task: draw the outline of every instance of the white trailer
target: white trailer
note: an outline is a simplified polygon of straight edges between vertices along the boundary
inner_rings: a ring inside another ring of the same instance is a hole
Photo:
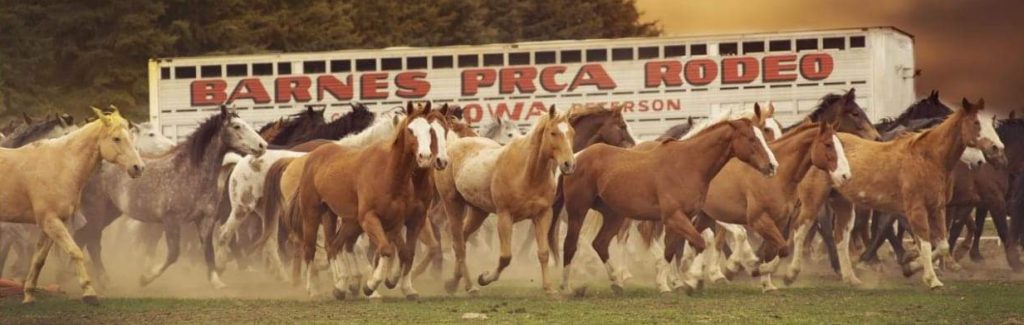
[[[812,110],[823,95],[857,88],[857,101],[873,119],[896,115],[915,100],[913,37],[891,26],[843,29],[721,35],[555,41],[420,48],[394,48],[367,50],[193,57],[152,59],[149,64],[150,117],[169,137],[181,140],[222,104],[236,106],[242,117],[259,126],[312,105],[323,105],[332,119],[348,111],[350,102],[362,102],[375,111],[385,110],[414,99],[462,105],[470,122],[487,121],[492,114],[505,114],[525,127],[551,103],[564,110],[574,105],[624,106],[628,120],[637,136],[649,139],[690,116],[703,117],[718,110],[748,108],[756,102],[774,102],[778,119],[784,124],[794,123]]]

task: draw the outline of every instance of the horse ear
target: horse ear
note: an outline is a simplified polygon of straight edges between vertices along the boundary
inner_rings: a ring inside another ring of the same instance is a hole
[[[225,105],[221,105],[220,108],[220,113],[222,116],[226,116],[229,115],[228,107]]]
[[[760,105],[757,103],[755,103],[754,108],[755,117],[756,117],[758,123],[759,123],[765,119],[762,113],[762,111]]]
[[[983,110],[985,107],[985,102],[984,98],[980,98],[978,102],[976,104],[977,110]]]
[[[446,104],[443,104],[439,111],[442,115],[446,117],[450,117],[452,112],[449,107],[448,103],[444,103]]]
[[[106,126],[110,126],[111,124],[111,117],[98,108],[94,106],[90,106],[94,113],[101,122]]]
[[[855,88],[851,88],[843,97],[845,101],[849,102],[854,100],[855,98]]]
[[[768,106],[768,112],[767,116],[769,117],[773,117],[774,116],[775,108],[773,103],[769,101]]]
[[[692,126],[694,123],[693,117],[692,116],[688,116],[687,119],[687,123]]]
[[[33,124],[33,120],[27,113],[23,112],[22,113],[22,117],[25,123],[30,125]]]
[[[407,103],[406,110],[406,115],[412,115],[415,109],[413,104],[412,101],[408,101]]]
[[[553,103],[549,108],[549,118],[554,118],[556,115],[556,111],[555,106]]]

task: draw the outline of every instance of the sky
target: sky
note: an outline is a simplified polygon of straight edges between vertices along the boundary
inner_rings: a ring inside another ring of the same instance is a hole
[[[665,35],[690,35],[875,26],[894,26],[915,36],[915,64],[922,72],[917,81],[916,90],[920,97],[936,88],[945,102],[959,106],[961,97],[967,97],[973,101],[980,97],[986,98],[986,106],[1004,114],[1013,108],[1024,114],[1024,1],[1008,0],[999,1],[985,0],[889,0],[885,1],[853,0],[845,1],[829,0],[637,0],[637,6],[643,13],[643,21],[657,20]]]

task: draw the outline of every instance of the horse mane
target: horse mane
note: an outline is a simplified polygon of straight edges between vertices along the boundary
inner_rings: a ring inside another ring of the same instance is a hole
[[[780,142],[793,137],[797,134],[808,129],[820,127],[820,122],[813,122],[809,123],[806,123],[796,126],[789,131],[785,133],[779,138],[772,142]]]
[[[374,114],[370,112],[366,106],[361,104],[355,104],[352,111],[333,121],[319,126],[307,134],[301,136],[300,140],[295,142],[304,142],[305,140],[320,139],[339,139],[347,135],[363,130],[372,124],[375,118]]]
[[[570,110],[569,114],[570,118],[570,123],[573,124],[579,119],[587,117],[596,115],[612,113],[612,110],[606,109],[600,106],[592,105],[587,106],[579,107]]]
[[[322,111],[318,112],[309,110],[305,110],[289,115],[290,118],[286,120],[285,124],[282,126],[280,132],[271,140],[284,139],[290,139],[296,131],[299,125],[302,125],[306,120],[313,119],[318,113],[322,115]]]
[[[15,132],[10,135],[1,142],[0,141],[0,146],[8,148],[17,148],[41,139],[60,125],[60,121],[57,119],[50,119],[43,122],[31,125],[27,125],[21,128],[16,129]]]
[[[754,113],[749,111],[745,111],[737,113],[727,112],[714,117],[712,117],[696,125],[685,135],[678,140],[686,140],[694,137],[720,123],[742,119],[746,118],[751,119],[754,117]]]
[[[822,114],[826,111],[839,100],[843,98],[843,95],[830,93],[822,97],[814,111],[811,112],[808,116],[812,122],[817,122]]]
[[[480,132],[480,136],[491,138],[501,131],[501,128],[499,124],[496,119],[493,119],[489,122],[481,126],[480,129],[483,132]]]
[[[671,127],[658,137],[658,139],[666,139],[664,138],[678,139],[682,137],[688,133],[693,129],[694,125],[690,122],[677,124]]]
[[[374,119],[372,124],[357,133],[352,133],[334,142],[339,145],[353,147],[361,147],[366,146],[379,140],[384,139],[391,135],[396,128],[392,118],[396,116],[404,115],[404,113],[397,113],[393,111],[384,113]]]
[[[199,164],[202,160],[206,150],[212,140],[221,130],[224,124],[225,119],[230,118],[237,117],[237,114],[232,113],[228,115],[221,113],[209,117],[200,124],[197,129],[186,138],[182,145],[177,147],[180,154],[186,154],[191,164]]]
[[[998,135],[1002,138],[1006,139],[1015,138],[1020,138],[1013,135],[1020,135],[1024,136],[1024,119],[1020,118],[1014,118],[1001,121],[999,125],[995,128]]]

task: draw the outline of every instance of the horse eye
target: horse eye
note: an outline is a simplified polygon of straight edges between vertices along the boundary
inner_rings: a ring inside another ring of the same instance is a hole
[[[833,148],[833,144],[831,143],[829,143],[825,145],[827,146],[825,147],[829,148]]]
[[[114,137],[113,140],[116,143],[120,143],[121,141],[120,137]]]
[[[239,130],[241,128],[240,125],[234,125],[234,127],[233,127],[235,130]]]
[[[155,134],[153,133],[149,133],[149,137],[155,137]]]

